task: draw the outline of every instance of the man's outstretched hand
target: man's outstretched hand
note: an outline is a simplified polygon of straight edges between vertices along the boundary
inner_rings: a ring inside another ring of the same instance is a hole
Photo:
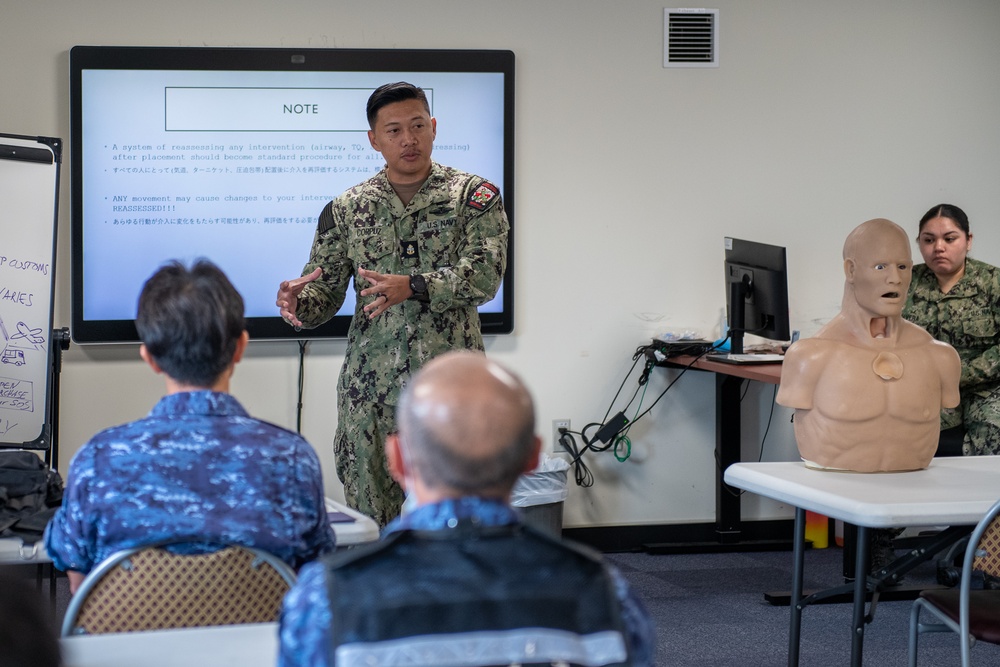
[[[296,327],[302,327],[301,321],[297,318],[296,313],[298,302],[298,296],[307,284],[316,280],[322,275],[322,268],[317,268],[308,275],[291,280],[284,281],[280,284],[276,299],[276,304],[279,309],[279,313],[286,322]]]

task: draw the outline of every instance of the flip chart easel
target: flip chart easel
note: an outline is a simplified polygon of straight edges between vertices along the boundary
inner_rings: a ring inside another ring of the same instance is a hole
[[[0,133],[0,447],[50,450],[53,444],[53,405],[52,374],[57,369],[65,336],[52,328],[58,194],[62,144],[61,139]]]

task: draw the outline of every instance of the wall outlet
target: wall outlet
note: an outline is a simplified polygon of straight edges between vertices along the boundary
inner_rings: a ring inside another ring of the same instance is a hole
[[[560,430],[570,430],[570,419],[554,419],[552,422],[552,442],[553,446],[557,445],[560,437]]]

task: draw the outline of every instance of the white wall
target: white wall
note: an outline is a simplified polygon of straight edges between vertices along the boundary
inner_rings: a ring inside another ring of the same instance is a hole
[[[522,373],[536,393],[542,434],[548,439],[553,418],[570,418],[575,428],[601,419],[630,366],[635,346],[662,330],[691,328],[714,337],[722,301],[722,238],[729,235],[788,246],[793,327],[808,335],[838,310],[841,292],[840,247],[848,231],[867,218],[887,216],[914,232],[918,216],[940,200],[959,204],[971,215],[975,233],[974,256],[1000,264],[1000,198],[995,161],[1000,154],[1000,91],[994,70],[1000,59],[1000,4],[992,0],[727,0],[701,5],[720,9],[719,69],[663,69],[662,3],[649,1],[311,0],[220,2],[216,0],[49,2],[0,1],[0,132],[68,137],[68,49],[77,44],[512,49],[517,56],[516,165],[516,332],[487,340],[488,352]],[[572,489],[565,516],[566,526],[706,521],[714,517],[712,378],[689,374],[632,431],[634,457],[622,465],[608,454],[587,456],[598,482],[589,490]],[[138,360],[135,347],[73,347],[64,356],[61,404],[61,467],[94,430],[143,415],[160,394],[162,385]],[[257,416],[294,427],[298,347],[293,343],[255,343],[236,375],[234,391]],[[334,389],[345,345],[339,341],[309,344],[303,431],[321,454],[331,495],[338,495],[330,444],[335,424]],[[69,326],[69,155],[65,157],[57,269],[56,326]],[[771,387],[751,386],[746,399],[747,457],[756,457],[770,408]],[[763,458],[791,458],[795,452],[786,410],[776,408]],[[747,499],[746,517],[788,516],[787,509]],[[672,373],[657,370],[644,397],[645,407],[662,391]]]

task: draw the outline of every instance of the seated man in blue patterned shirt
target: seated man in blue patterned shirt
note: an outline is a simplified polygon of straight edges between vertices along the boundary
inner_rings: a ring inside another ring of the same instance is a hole
[[[188,269],[176,261],[163,266],[146,282],[140,295],[136,325],[141,341],[140,356],[155,372],[165,377],[167,393],[144,419],[101,431],[78,451],[71,462],[62,505],[46,529],[45,546],[56,567],[67,572],[73,592],[92,568],[117,550],[172,539],[188,541],[172,550],[183,553],[206,552],[208,542],[236,543],[269,551],[296,568],[334,548],[334,535],[327,518],[320,466],[316,452],[300,435],[251,417],[229,392],[230,379],[248,344],[243,299],[220,269],[203,259]]]
[[[416,507],[388,526],[380,543],[330,556],[304,567],[295,586],[286,597],[281,617],[279,666],[350,667],[405,664],[410,666],[539,664],[652,665],[655,635],[649,617],[620,574],[589,549],[549,536],[522,524],[507,500],[518,476],[536,467],[542,442],[534,433],[535,421],[532,398],[519,378],[478,352],[448,352],[426,364],[405,389],[397,410],[399,434],[387,437],[386,452],[391,473],[416,503]]]

